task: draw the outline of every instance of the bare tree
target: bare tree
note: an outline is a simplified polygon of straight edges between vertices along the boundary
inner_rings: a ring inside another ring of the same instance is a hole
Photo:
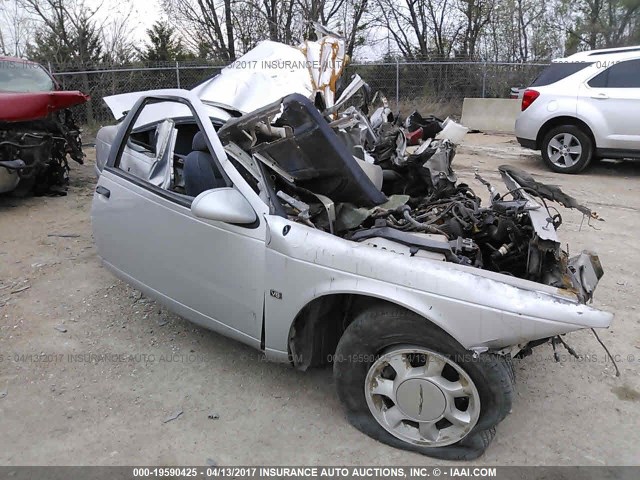
[[[367,11],[371,3],[369,0],[350,0],[344,4],[342,24],[346,42],[345,47],[345,52],[349,57],[353,57],[355,48],[365,41],[363,34],[369,26],[371,21],[365,20]]]
[[[549,58],[553,53],[558,51],[561,40],[557,33],[555,16],[552,15],[548,0],[500,0],[496,4],[491,21],[486,26],[480,40],[482,45],[480,54],[485,60],[519,62],[524,62]]]
[[[163,7],[170,20],[190,33],[184,40],[193,49],[200,49],[203,42],[207,44],[209,50],[213,56],[225,61],[232,61],[236,58],[234,25],[233,24],[233,12],[234,2],[230,0],[163,0]]]
[[[301,10],[302,20],[304,24],[304,34],[306,38],[313,38],[315,34],[314,24],[317,23],[328,26],[335,20],[344,9],[347,2],[346,0],[295,0]]]
[[[430,33],[426,6],[428,0],[376,0],[377,4],[376,12],[378,16],[377,25],[387,30],[402,56],[408,59],[427,58],[429,54],[428,38]]]
[[[561,27],[567,36],[567,51],[573,51],[583,48],[597,48],[623,46],[637,41],[640,36],[640,0],[573,0],[560,0],[556,6],[562,20]]]
[[[347,53],[351,55],[361,37],[363,20],[370,0],[164,0],[163,6],[170,19],[194,33],[191,37],[196,43],[207,42],[217,57],[229,61],[254,46],[258,42],[265,39],[291,44],[295,44],[307,38],[315,39],[315,30],[314,26],[316,22],[341,31],[345,36]]]
[[[134,60],[137,50],[135,43],[132,41],[134,30],[131,24],[131,18],[133,10],[133,4],[122,14],[118,14],[110,15],[108,21],[104,23],[101,30],[103,43],[105,52],[104,57],[104,61],[111,64],[119,64],[128,63]],[[118,6],[122,7],[122,3]]]
[[[491,22],[494,10],[495,0],[456,0],[457,7],[463,16],[463,27],[461,31],[461,44],[458,53],[464,57],[473,58],[476,56],[476,49],[478,41],[485,27]]]
[[[33,28],[33,23],[28,16],[25,11],[21,8],[16,0],[2,0],[0,3],[0,51],[6,55],[13,55],[19,57],[25,54],[26,45],[30,39]]]
[[[432,30],[433,45],[436,53],[440,58],[448,58],[459,36],[462,25],[451,14],[451,6],[452,0],[434,0],[427,3],[427,12],[431,22]]]
[[[259,41],[269,37],[269,32],[267,24],[261,17],[257,10],[256,4],[243,2],[235,5],[232,11],[232,21],[235,31],[236,49],[239,53],[243,53],[254,47]]]

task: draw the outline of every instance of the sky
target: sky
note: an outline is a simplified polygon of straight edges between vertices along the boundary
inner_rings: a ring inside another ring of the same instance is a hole
[[[101,20],[108,21],[112,18],[123,17],[130,14],[129,22],[134,39],[143,41],[147,39],[146,30],[150,28],[156,21],[166,18],[159,1],[155,0],[85,0],[87,5],[96,6],[101,5],[98,16]]]
[[[96,17],[99,22],[108,22],[115,18],[122,18],[130,15],[129,22],[134,40],[144,41],[147,37],[146,31],[156,21],[165,17],[159,2],[155,0],[85,0],[85,4],[90,8],[100,7]],[[12,35],[15,30],[11,25],[15,17],[25,16],[25,12],[16,4],[15,0],[0,0],[0,30],[7,50],[12,54],[14,42]],[[18,35],[23,45],[29,36],[29,29],[26,25]]]
[[[159,0],[84,0],[86,6],[90,8],[100,7],[96,16],[98,22],[107,24],[111,21],[129,16],[128,24],[131,31],[131,35],[136,43],[144,43],[147,39],[146,30],[150,28],[154,22],[166,18]],[[9,54],[14,56],[12,33],[16,30],[10,27],[15,16],[26,15],[20,8],[16,8],[16,0],[0,0],[0,31]],[[385,45],[378,45],[358,49],[358,59],[371,59],[380,58]],[[25,25],[18,33],[18,37],[23,48],[33,29],[33,25]]]

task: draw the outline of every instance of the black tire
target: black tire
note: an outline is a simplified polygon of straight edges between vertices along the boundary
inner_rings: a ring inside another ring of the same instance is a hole
[[[584,170],[590,163],[594,156],[594,146],[591,137],[579,127],[574,125],[561,125],[552,129],[544,136],[541,147],[541,151],[542,157],[547,166],[552,170],[559,173],[575,174]],[[552,140],[559,135],[569,134],[579,143],[582,153],[572,160],[576,162],[569,166],[562,165],[562,162],[554,162],[550,156],[549,151],[549,146]]]
[[[36,181],[35,175],[27,178],[21,178],[18,184],[15,189],[11,193],[11,195],[16,198],[24,198],[33,194],[33,192]]]
[[[334,377],[338,395],[346,411],[347,417],[352,425],[372,438],[394,447],[417,452],[434,458],[450,460],[472,460],[482,455],[495,435],[495,427],[511,410],[513,392],[512,367],[501,356],[485,353],[474,359],[472,354],[445,332],[419,315],[399,307],[384,305],[360,313],[348,327],[339,342],[334,361]],[[429,349],[456,361],[472,379],[479,393],[481,409],[477,424],[466,437],[453,445],[436,447],[430,447],[411,444],[394,436],[379,424],[370,411],[365,396],[365,379],[372,362],[363,362],[357,360],[371,358],[391,345],[410,344]]]

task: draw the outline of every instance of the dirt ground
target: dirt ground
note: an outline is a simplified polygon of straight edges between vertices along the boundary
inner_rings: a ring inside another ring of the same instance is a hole
[[[88,162],[83,166],[73,165],[68,197],[0,198],[0,464],[9,465],[253,464],[432,465],[447,463],[392,448],[370,439],[348,425],[336,397],[330,368],[301,373],[285,365],[266,363],[259,352],[193,325],[166,311],[111,275],[100,264],[91,236],[90,207],[94,185],[92,148],[87,148]],[[563,210],[564,221],[560,234],[575,253],[586,247],[598,251],[606,272],[597,290],[595,304],[617,314],[611,330],[600,332],[603,340],[618,358],[622,376],[618,379],[593,335],[587,330],[568,335],[567,340],[585,359],[554,363],[550,346],[540,347],[532,356],[517,362],[518,391],[512,413],[498,427],[497,437],[477,465],[610,465],[639,463],[640,357],[639,301],[640,239],[640,163],[603,162],[579,176],[563,176],[547,172],[538,156],[519,148],[510,136],[469,134],[453,163],[459,175],[479,193],[485,189],[473,180],[474,168],[501,189],[497,166],[508,162],[529,170],[541,181],[558,184],[593,208],[606,220],[592,226],[582,225],[580,213]],[[96,361],[91,355],[111,355],[110,361]],[[164,422],[179,410],[183,412],[176,420]]]

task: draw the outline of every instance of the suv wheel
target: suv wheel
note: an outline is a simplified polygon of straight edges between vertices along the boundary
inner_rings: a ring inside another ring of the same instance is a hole
[[[362,312],[346,330],[339,342],[334,361],[334,374],[337,390],[351,424],[374,439],[395,447],[418,452],[435,458],[456,460],[477,458],[483,453],[495,435],[494,426],[507,415],[511,407],[513,385],[510,366],[504,358],[493,354],[473,355],[446,333],[423,318],[399,307],[382,306]]]
[[[565,125],[556,127],[551,130],[544,136],[541,150],[542,156],[545,162],[553,171],[561,173],[578,173],[586,168],[590,162],[593,156],[593,143],[590,137],[578,127],[574,125]]]

